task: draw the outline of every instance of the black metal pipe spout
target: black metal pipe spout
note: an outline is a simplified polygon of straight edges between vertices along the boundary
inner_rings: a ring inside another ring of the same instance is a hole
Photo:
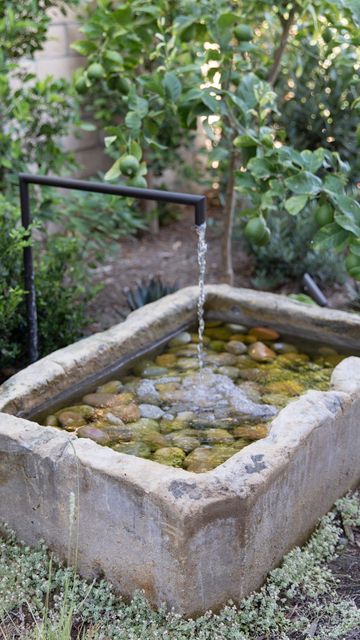
[[[200,226],[206,222],[206,196],[160,190],[124,186],[66,178],[20,173],[19,178],[21,215],[22,224],[31,236],[31,232],[29,228],[32,220],[29,193],[29,184],[43,185],[67,189],[121,196],[144,200],[149,200],[194,206],[195,225]],[[34,277],[34,268],[32,247],[27,245],[24,249],[24,271],[28,332],[28,350],[30,364],[38,359],[38,328],[36,302],[36,293]]]

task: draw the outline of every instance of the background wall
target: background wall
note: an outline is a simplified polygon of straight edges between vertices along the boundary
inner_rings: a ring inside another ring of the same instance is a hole
[[[79,30],[75,11],[69,11],[65,17],[59,10],[52,9],[49,13],[52,20],[48,30],[48,37],[44,49],[37,53],[34,61],[23,61],[25,66],[42,78],[48,75],[52,75],[56,78],[64,77],[70,80],[74,70],[82,64],[82,58],[71,47],[71,43],[80,38],[81,34]],[[79,177],[92,175],[99,171],[105,171],[112,163],[103,151],[102,133],[97,131],[91,132],[81,131],[80,137],[70,135],[63,139],[63,144],[66,149],[74,151],[78,162],[81,166],[75,176]]]

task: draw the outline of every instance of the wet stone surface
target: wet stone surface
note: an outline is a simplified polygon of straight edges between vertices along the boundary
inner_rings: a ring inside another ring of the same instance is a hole
[[[266,327],[247,328],[241,325],[210,322],[205,326],[204,345],[204,368],[199,372],[197,356],[197,331],[183,332],[171,340],[163,352],[152,359],[146,358],[136,363],[131,371],[119,379],[109,381],[79,399],[79,403],[61,409],[45,418],[44,425],[57,427],[74,433],[120,452],[152,460],[162,464],[182,468],[198,473],[209,471],[222,463],[252,442],[267,436],[270,421],[287,403],[310,389],[327,390],[333,369],[345,356],[322,344],[310,351],[286,341],[273,329]]]

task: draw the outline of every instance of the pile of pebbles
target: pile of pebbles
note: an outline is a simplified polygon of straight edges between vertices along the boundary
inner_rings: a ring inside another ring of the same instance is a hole
[[[84,396],[78,404],[66,407],[46,417],[45,425],[67,430],[123,453],[150,459],[166,465],[180,467],[195,472],[205,472],[214,468],[253,441],[267,436],[270,419],[292,399],[310,388],[327,390],[332,370],[344,357],[331,348],[322,346],[311,353],[300,352],[294,344],[284,342],[276,331],[267,327],[248,328],[235,324],[225,324],[217,321],[206,323],[204,339],[204,354],[205,368],[199,372],[197,352],[198,334],[184,331],[170,341],[161,355],[137,362],[130,374],[99,386],[95,391]]]

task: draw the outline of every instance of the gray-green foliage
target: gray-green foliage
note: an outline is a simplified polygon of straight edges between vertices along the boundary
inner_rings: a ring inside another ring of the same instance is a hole
[[[356,494],[338,501],[336,509],[322,519],[318,528],[304,547],[294,549],[285,557],[281,566],[273,571],[261,590],[244,599],[238,608],[230,603],[216,615],[210,611],[195,620],[186,620],[173,612],[153,611],[140,593],[136,594],[130,604],[125,604],[106,581],[102,580],[90,584],[79,578],[74,571],[49,560],[49,552],[42,543],[34,550],[17,542],[13,535],[5,528],[0,545],[0,618],[7,640],[19,637],[29,640],[51,640],[55,638],[70,640],[70,630],[87,640],[94,638],[98,640],[252,640],[259,638],[274,640],[289,640],[297,632],[303,637],[316,619],[315,640],[340,640],[349,631],[356,629],[360,622],[360,614],[351,600],[342,598],[336,591],[337,583],[327,563],[335,557],[343,533],[337,514],[350,526],[360,526],[360,495]],[[23,614],[31,612],[25,629],[20,632],[17,623],[19,611]]]

